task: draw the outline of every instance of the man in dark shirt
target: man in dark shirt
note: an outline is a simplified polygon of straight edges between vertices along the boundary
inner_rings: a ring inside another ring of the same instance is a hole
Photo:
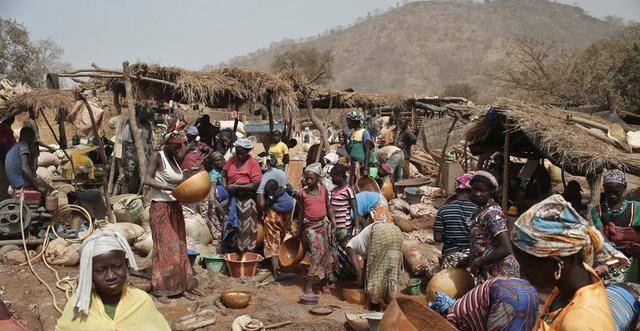
[[[468,174],[462,174],[456,178],[456,195],[454,200],[439,208],[433,228],[435,242],[443,242],[442,259],[442,269],[453,268],[468,257],[470,244],[470,236],[467,223],[470,218],[476,210],[476,205],[467,199],[470,189],[469,181],[473,177]]]
[[[398,127],[400,131],[398,147],[401,148],[404,154],[404,166],[403,173],[405,178],[408,178],[410,175],[410,169],[409,167],[411,155],[411,147],[417,143],[417,137],[413,133],[409,127],[408,122],[405,118],[399,121]]]
[[[216,137],[220,132],[220,128],[213,125],[210,121],[210,116],[205,114],[197,121],[197,125],[198,133],[200,137],[200,141],[204,143],[210,147],[214,147],[216,143]]]

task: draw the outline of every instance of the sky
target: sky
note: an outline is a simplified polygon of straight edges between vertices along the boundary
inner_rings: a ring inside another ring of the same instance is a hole
[[[74,68],[88,68],[92,62],[102,67],[117,68],[125,58],[131,62],[140,61],[198,69],[206,65],[220,64],[238,55],[244,55],[286,38],[295,39],[314,36],[338,25],[345,26],[377,9],[387,9],[407,0],[225,0],[0,0],[0,17],[14,19],[27,27],[33,39],[50,38],[64,49],[63,61],[70,63]],[[628,20],[640,21],[640,0],[557,0],[563,3],[579,5],[593,16],[600,17],[611,15]]]

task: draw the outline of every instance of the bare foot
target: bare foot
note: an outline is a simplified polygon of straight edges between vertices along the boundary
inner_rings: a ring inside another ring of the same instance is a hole
[[[194,289],[187,291],[187,292],[200,297],[204,297],[205,295],[205,294],[198,290],[194,288]]]
[[[161,297],[156,297],[156,300],[161,303],[164,304],[168,304],[170,303],[170,299],[166,296],[159,296]]]
[[[195,301],[195,299],[196,299],[194,295],[188,292],[183,292],[182,295],[184,298],[190,301]]]

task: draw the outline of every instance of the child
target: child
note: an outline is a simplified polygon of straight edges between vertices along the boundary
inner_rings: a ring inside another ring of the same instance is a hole
[[[286,191],[286,188],[280,186],[276,179],[271,179],[266,182],[264,190],[266,203],[264,218],[265,237],[264,240],[264,256],[271,259],[274,277],[278,279],[279,255],[279,250],[289,228],[294,206],[293,199]]]
[[[336,239],[334,245],[334,257],[336,276],[341,279],[348,280],[354,280],[355,274],[351,267],[348,255],[346,251],[346,245],[353,235],[358,233],[360,228],[360,215],[354,212],[354,218],[351,217],[353,210],[357,210],[355,190],[346,182],[346,176],[347,168],[341,164],[337,164],[330,170],[331,179],[335,187],[331,192],[331,207],[335,220],[337,228],[336,233]]]
[[[222,222],[225,218],[226,213],[223,208],[227,205],[228,193],[222,184],[222,170],[226,161],[221,153],[217,152],[213,152],[210,156],[206,158],[204,164],[205,170],[209,172],[209,176],[211,181],[211,189],[209,194],[205,199],[205,203],[203,217],[209,225],[214,240],[220,240],[222,232]]]
[[[320,163],[315,163],[306,167],[304,175],[307,184],[297,196],[298,201],[301,205],[299,218],[303,224],[298,226],[298,234],[305,243],[305,247],[310,258],[310,263],[307,274],[307,282],[305,288],[305,294],[311,294],[314,283],[318,283],[323,280],[326,280],[332,271],[332,256],[330,246],[331,239],[335,235],[334,231],[336,227],[335,222],[329,201],[329,193],[324,186],[319,183],[322,167]],[[325,293],[330,292],[325,283],[322,290]]]
[[[270,155],[274,155],[276,159],[275,167],[285,171],[285,167],[289,162],[289,151],[287,145],[281,141],[281,131],[276,130],[271,134],[273,142],[269,147],[268,152]]]

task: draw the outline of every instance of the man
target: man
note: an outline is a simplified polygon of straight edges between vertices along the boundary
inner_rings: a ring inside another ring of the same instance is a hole
[[[214,147],[217,139],[217,135],[220,131],[220,128],[215,126],[211,124],[210,120],[210,116],[205,114],[200,119],[196,121],[197,125],[198,133],[200,137],[200,141],[204,143],[210,147]]]
[[[406,119],[402,119],[399,123],[399,127],[400,133],[399,138],[399,142],[398,146],[403,150],[404,154],[404,176],[408,178],[410,174],[410,170],[409,166],[411,157],[411,147],[417,143],[417,137],[413,133],[410,128]]]
[[[9,180],[10,189],[16,192],[21,188],[34,187],[39,191],[45,193],[52,190],[51,186],[36,176],[37,162],[39,152],[37,143],[35,133],[30,127],[23,127],[20,132],[20,137],[19,142],[12,147],[6,155],[5,164],[6,173]]]
[[[289,162],[289,151],[288,147],[285,143],[281,141],[282,133],[278,130],[276,130],[271,133],[272,143],[269,147],[268,152],[269,154],[274,156],[276,162],[274,166],[282,170],[285,170],[286,166]]]
[[[129,121],[125,118],[121,119],[126,121],[121,130],[122,152],[122,161],[117,182],[118,183],[119,193],[134,193],[138,191],[140,184],[140,178],[137,153]],[[140,130],[142,141],[138,143],[142,145],[144,151],[145,157],[149,157],[152,151],[153,137],[153,132],[151,126],[151,121],[153,114],[146,108],[140,108],[137,112],[138,126]]]
[[[7,153],[16,143],[15,137],[11,127],[15,119],[13,116],[0,123],[0,199],[3,200],[9,198],[7,191],[9,186],[4,165]]]
[[[389,175],[393,175],[394,182],[398,182],[402,180],[403,176],[403,170],[405,159],[404,152],[399,148],[395,146],[391,145],[387,145],[377,150],[376,154],[379,164],[386,164],[389,166],[389,170],[392,171]]]
[[[442,269],[453,268],[457,267],[460,262],[466,260],[469,254],[470,236],[467,224],[469,219],[477,209],[476,205],[467,199],[471,188],[469,184],[472,176],[468,174],[461,174],[456,179],[456,194],[454,200],[443,205],[438,211],[433,228],[434,232],[434,240],[437,242],[443,242],[442,257],[442,261],[441,265]]]

